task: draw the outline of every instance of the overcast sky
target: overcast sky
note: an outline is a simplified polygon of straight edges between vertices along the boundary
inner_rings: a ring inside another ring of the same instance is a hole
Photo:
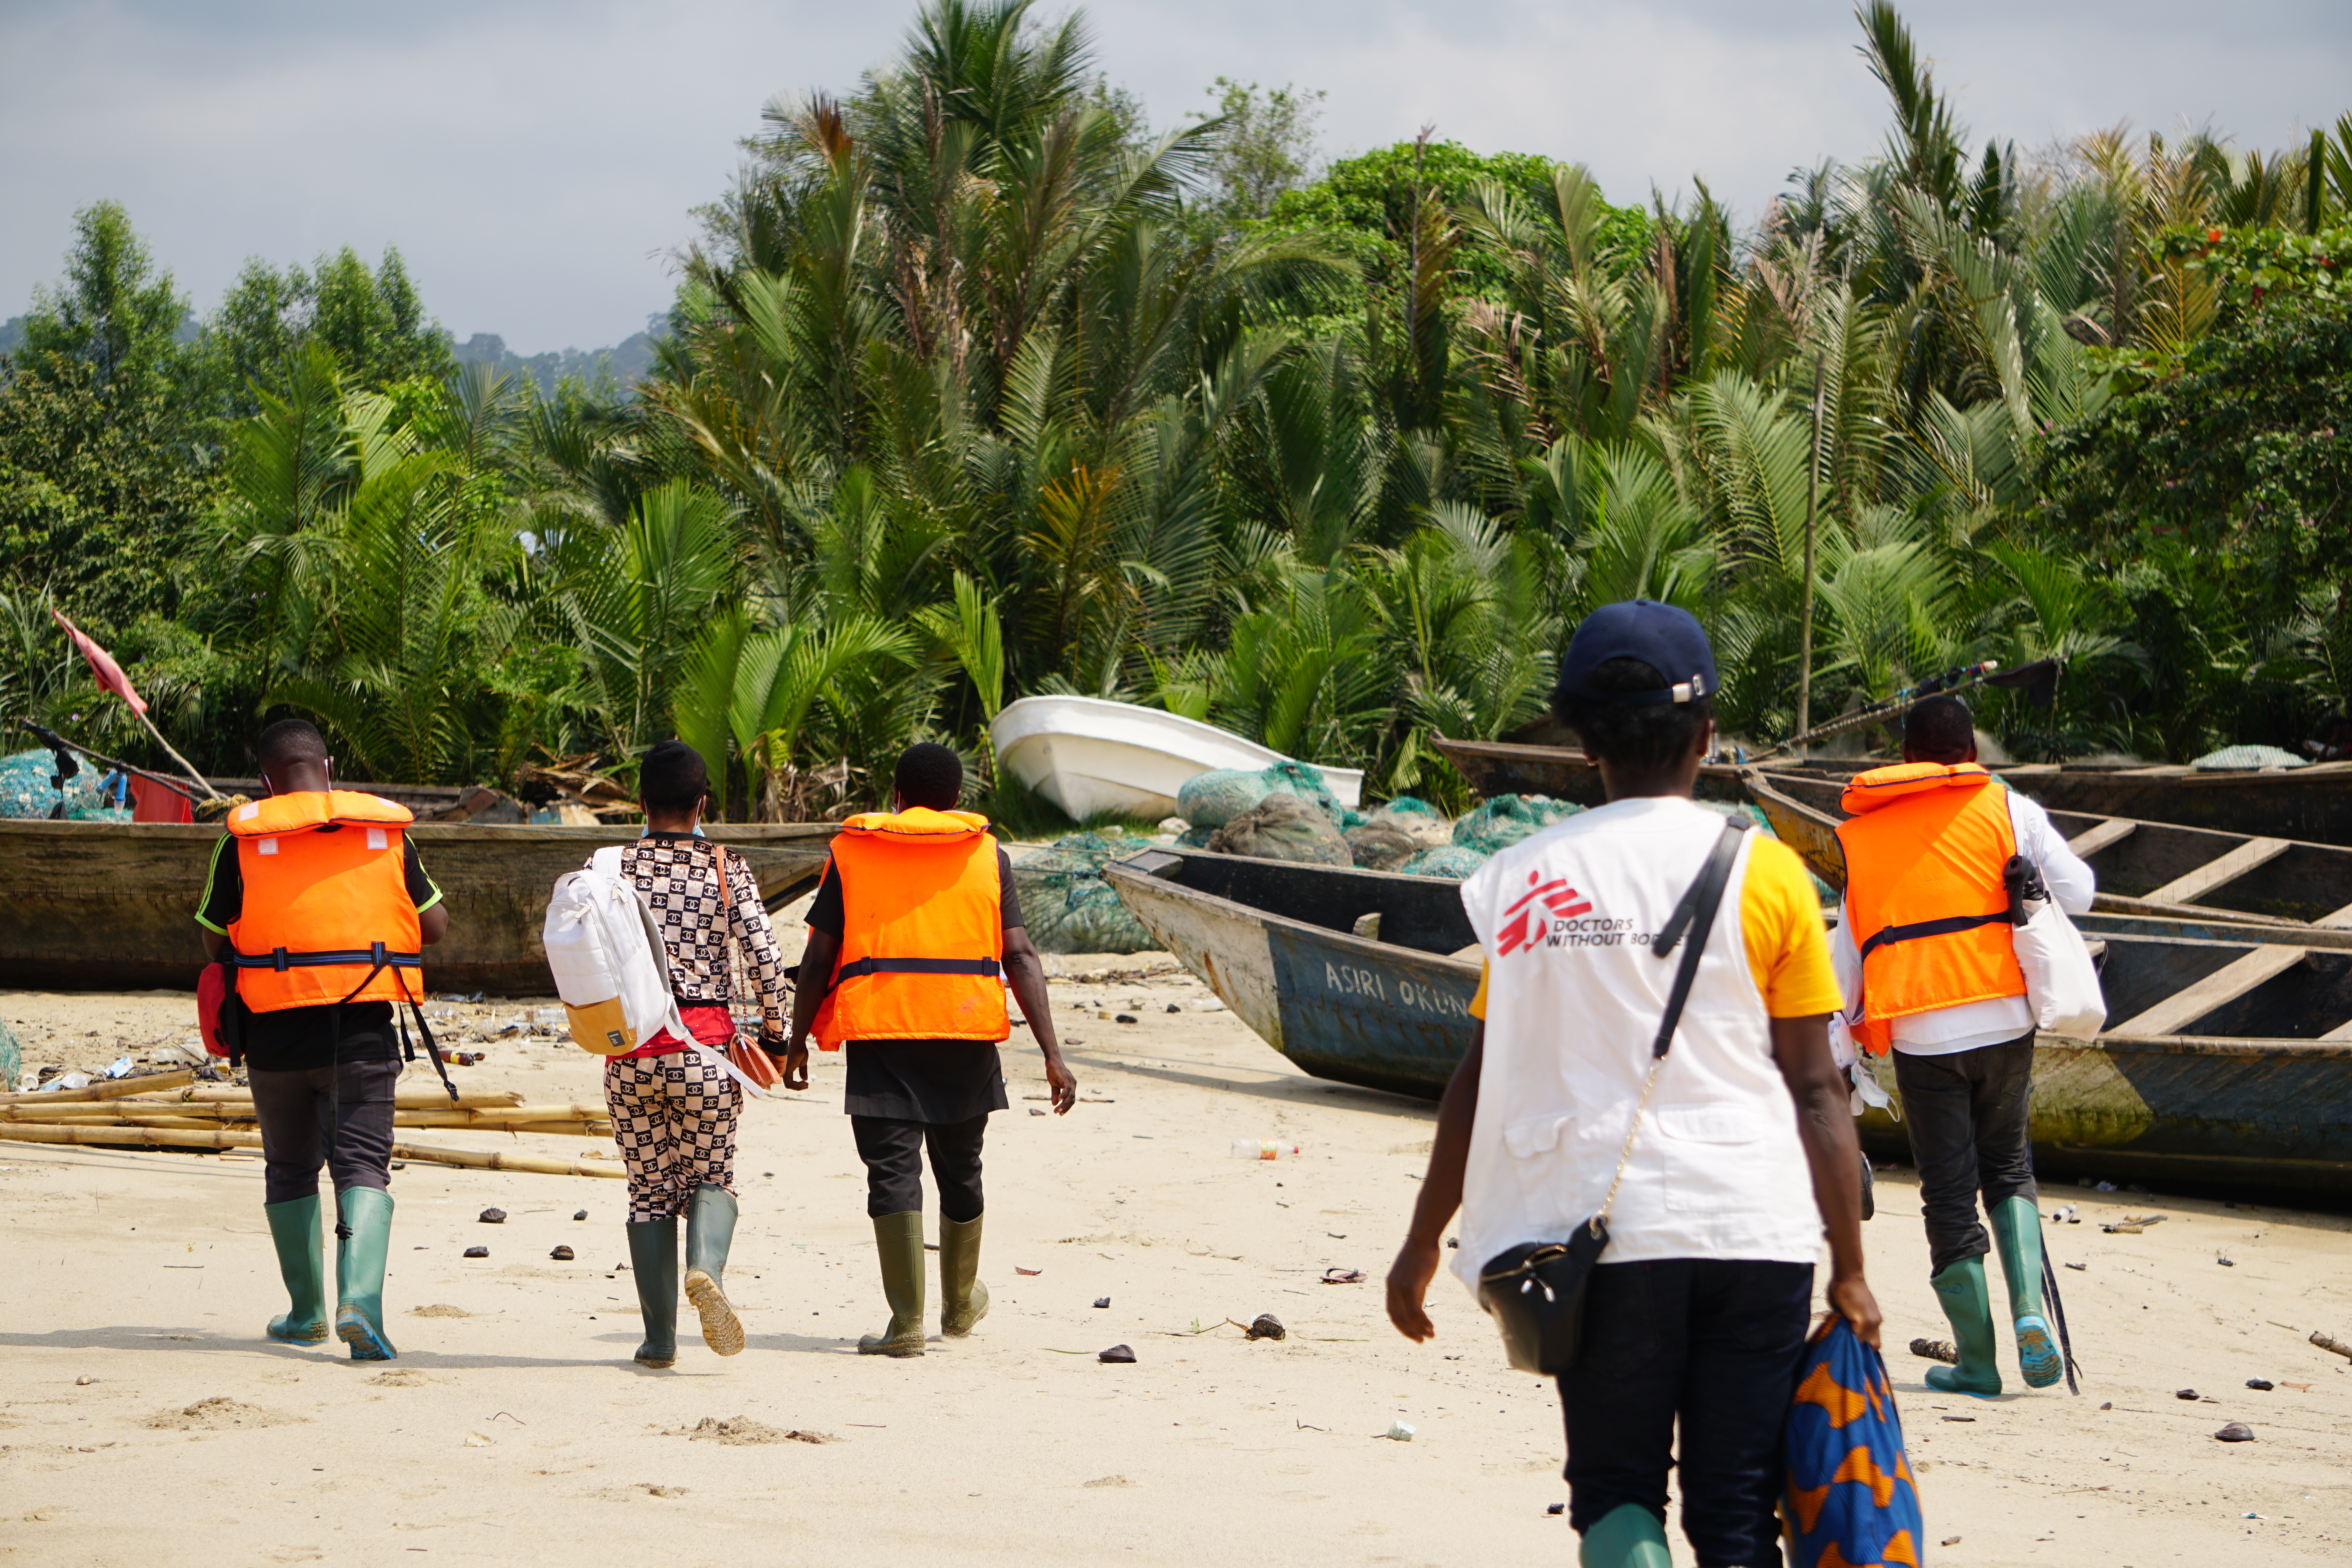
[[[246,257],[307,261],[327,247],[401,248],[428,307],[458,337],[495,331],[520,353],[613,343],[667,304],[672,278],[664,255],[692,234],[688,208],[722,191],[766,99],[818,86],[844,91],[892,54],[914,12],[913,0],[408,0],[398,5],[278,0],[0,0],[0,318],[24,310],[34,286],[58,278],[75,209],[99,198],[119,199],[200,311],[209,311]],[[1097,0],[1087,6],[1104,72],[1140,95],[1161,127],[1203,109],[1217,75],[1325,89],[1322,152],[1332,156],[1410,138],[1423,123],[1479,149],[1528,151],[1589,164],[1612,200],[1688,193],[1694,173],[1751,219],[1796,165],[1868,154],[1886,122],[1881,92],[1853,48],[1859,36],[1848,0]],[[1911,0],[1903,10],[1973,132],[2035,147],[2126,120],[2142,130],[2206,122],[2253,146],[2274,147],[2352,109],[2352,0]]]

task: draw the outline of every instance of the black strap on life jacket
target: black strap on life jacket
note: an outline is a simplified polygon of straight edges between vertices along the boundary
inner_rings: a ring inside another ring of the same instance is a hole
[[[1883,928],[1869,937],[1861,946],[1858,956],[1864,959],[1879,948],[1895,943],[1961,932],[1989,925],[2011,923],[2011,916],[2008,908],[1989,914],[1948,917]]]
[[[422,969],[422,953],[389,952],[381,942],[370,949],[296,952],[280,946],[267,954],[247,955],[239,953],[225,955],[224,961],[242,969],[266,969],[282,973],[293,968],[366,964],[373,965],[353,994],[372,981],[383,969]]]
[[[1002,977],[1003,964],[998,959],[883,958],[869,956],[842,966],[833,978],[835,985],[848,979],[880,973],[899,973]]]

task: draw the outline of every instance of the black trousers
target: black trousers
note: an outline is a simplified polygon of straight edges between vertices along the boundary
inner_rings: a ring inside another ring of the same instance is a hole
[[[982,1214],[982,1149],[988,1115],[984,1112],[961,1121],[946,1124],[853,1114],[851,1121],[857,1149],[868,1170],[868,1216],[877,1217],[922,1209],[921,1165],[927,1144],[943,1217],[961,1223],[978,1218]]]
[[[396,1085],[403,1066],[397,1059],[345,1062],[340,1067],[278,1071],[247,1068],[265,1158],[265,1202],[272,1205],[316,1195],[321,1167],[331,1164],[334,1190],[355,1186],[388,1189]]]
[[[2037,1197],[2028,1130],[2034,1037],[2031,1033],[2016,1040],[1940,1056],[1914,1056],[1896,1050],[1894,1058],[1903,1113],[1920,1181],[1923,1218],[1930,1247],[1932,1273],[1989,1251],[1990,1240],[1978,1217],[1979,1194],[1987,1211],[2011,1196]]]
[[[1571,1523],[1580,1535],[1621,1506],[1633,1503],[1664,1520],[1669,1468],[1679,1468],[1683,1528],[1702,1568],[1777,1568],[1781,1562],[1776,1506],[1784,1480],[1783,1432],[1810,1319],[1813,1266],[1775,1261],[1697,1258],[1601,1265],[1592,1272],[1578,1361],[1559,1379],[1568,1440]]]

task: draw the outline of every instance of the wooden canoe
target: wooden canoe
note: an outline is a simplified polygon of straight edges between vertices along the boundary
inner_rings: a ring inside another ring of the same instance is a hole
[[[1999,765],[1994,770],[2010,784],[2056,813],[2084,816],[2118,817],[2242,836],[2352,847],[2352,761],[2287,770],[2200,771],[2187,766],[2086,763]],[[1434,745],[1481,795],[1540,794],[1591,805],[1602,799],[1597,771],[1580,751],[1557,746],[1456,741],[1439,737]],[[1803,776],[1837,786],[1853,773],[1885,764],[1881,761],[1844,759],[1753,763],[1778,776]],[[1739,766],[1725,763],[1703,770],[1701,796],[1731,799]]]
[[[2099,911],[2252,923],[2305,922],[2332,930],[2352,930],[2352,848],[2052,809],[2052,824],[2097,874]],[[1741,777],[1748,797],[1825,882],[1841,890],[1844,883],[1843,856],[1835,835],[1843,784],[1811,774],[1750,770]]]
[[[47,990],[192,989],[204,961],[200,929],[193,920],[220,829],[206,826],[6,820],[0,829],[0,984]],[[579,868],[596,847],[636,838],[636,828],[419,824],[411,829],[426,869],[442,889],[451,915],[447,938],[426,952],[425,983],[434,991],[542,996],[552,992],[540,933],[554,879]],[[772,910],[813,887],[836,828],[832,824],[719,825],[707,826],[708,836],[744,854]]]
[[[2090,1041],[2045,1037],[2037,1048],[2032,1131],[2042,1173],[2352,1197],[2352,950],[2232,934],[2221,939],[2126,929],[2141,917],[2120,917],[2103,937],[2102,973],[2114,1029]],[[1467,1047],[1479,963],[1452,955],[1473,941],[1453,881],[1247,859],[1197,851],[1152,849],[1108,865],[1105,875],[1131,911],[1268,1043],[1313,1076],[1433,1100]],[[1907,1137],[1883,1111],[1862,1120],[1864,1145],[1882,1157],[1907,1157]],[[1368,914],[1381,915],[1378,941],[1352,933]]]

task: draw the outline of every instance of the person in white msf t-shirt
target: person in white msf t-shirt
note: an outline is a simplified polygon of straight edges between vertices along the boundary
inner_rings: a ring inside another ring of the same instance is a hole
[[[1434,1333],[1424,1304],[1456,1206],[1462,1213],[1456,1269],[1472,1287],[1486,1261],[1526,1243],[1563,1240],[1615,1192],[1607,1243],[1591,1276],[1577,1360],[1559,1379],[1568,1440],[1570,1513],[1584,1568],[1669,1568],[1664,1520],[1670,1471],[1682,1501],[1682,1526],[1703,1568],[1779,1563],[1782,1434],[1814,1300],[1813,1272],[1826,1230],[1831,1263],[1826,1301],[1874,1346],[1882,1317],[1863,1274],[1859,1149],[1826,1026],[1839,1004],[1818,901],[1793,852],[1759,834],[1744,834],[1675,1032],[1643,1103],[1675,968],[1648,950],[1724,834],[1725,821],[1691,799],[1701,760],[1712,747],[1716,668],[1702,628],[1679,608],[1639,600],[1601,607],[1577,629],[1552,703],[1598,763],[1610,801],[1504,850],[1462,888],[1486,962],[1471,1045],[1443,1099],[1433,1153],[1410,1229],[1386,1281],[1391,1321],[1415,1342]]]

